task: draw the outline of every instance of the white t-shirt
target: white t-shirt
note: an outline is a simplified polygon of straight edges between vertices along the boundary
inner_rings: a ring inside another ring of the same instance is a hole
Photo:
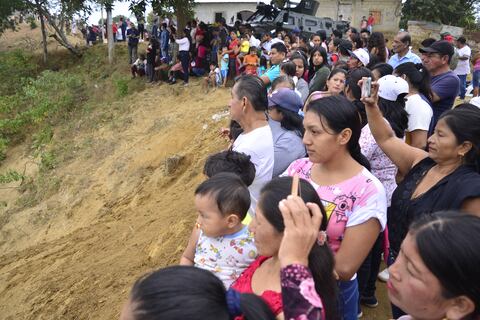
[[[454,70],[457,75],[466,75],[470,73],[470,61],[471,51],[470,46],[466,45],[462,48],[457,50],[458,54],[459,57],[468,57],[468,59],[466,60],[460,60],[459,58],[458,62],[456,69]]]
[[[430,126],[431,120],[433,115],[433,111],[430,105],[418,94],[414,94],[407,97],[406,106],[405,108],[409,116],[408,123],[408,127],[407,131],[412,132],[418,130],[428,131]]]
[[[246,134],[242,132],[233,143],[233,150],[239,152],[243,152],[251,157],[250,161],[254,164],[256,171],[254,182],[249,187],[251,198],[251,204],[250,211],[254,216],[257,201],[259,197],[261,188],[272,179],[274,160],[274,150],[272,132],[268,124]]]

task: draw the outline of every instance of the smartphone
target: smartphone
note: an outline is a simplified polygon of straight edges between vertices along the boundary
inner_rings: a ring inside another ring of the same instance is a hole
[[[362,79],[363,81],[361,95],[363,97],[370,97],[371,95],[371,77],[363,77]]]

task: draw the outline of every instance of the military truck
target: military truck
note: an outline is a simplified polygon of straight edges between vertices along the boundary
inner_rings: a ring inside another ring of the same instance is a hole
[[[325,30],[328,38],[335,29],[344,33],[346,30],[344,21],[336,21],[327,17],[315,17],[319,4],[316,0],[303,0],[295,7],[290,7],[288,0],[285,9],[276,8],[275,6],[261,3],[257,6],[257,10],[247,19],[246,23],[250,24],[255,30],[255,32],[260,33],[270,32],[276,30],[280,27],[287,30],[291,30],[298,29],[308,36],[315,33],[319,30]]]

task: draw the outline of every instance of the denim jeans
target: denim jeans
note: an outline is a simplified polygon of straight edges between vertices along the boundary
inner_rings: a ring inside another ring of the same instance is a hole
[[[366,298],[370,298],[375,296],[376,286],[376,281],[379,271],[381,262],[381,258],[383,239],[383,233],[381,233],[374,244],[369,254],[366,258],[357,272],[357,277],[359,289],[360,296]]]
[[[133,64],[137,59],[137,57],[138,45],[133,45],[129,44],[128,46],[129,60],[129,64]]]
[[[342,320],[357,320],[358,312],[358,306],[359,296],[357,279],[347,281],[338,281],[339,291],[339,309]]]
[[[457,75],[459,79],[460,80],[459,85],[460,98],[463,99],[465,98],[466,88],[466,81],[467,75]]]
[[[179,51],[179,56],[181,63],[183,71],[184,77],[184,82],[187,83],[188,83],[189,77],[189,63],[190,58],[189,53],[188,51]]]

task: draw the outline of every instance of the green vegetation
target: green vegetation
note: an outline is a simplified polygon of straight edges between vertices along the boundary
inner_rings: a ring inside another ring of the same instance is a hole
[[[90,131],[106,125],[117,126],[123,122],[121,115],[128,112],[129,104],[124,101],[131,94],[145,89],[144,79],[130,79],[128,65],[120,62],[113,65],[107,64],[106,49],[104,45],[99,45],[84,51],[81,59],[64,52],[52,55],[48,65],[40,64],[41,56],[26,52],[14,51],[0,53],[0,76],[7,80],[0,83],[0,163],[7,158],[9,149],[21,143],[29,143],[31,160],[38,168],[38,173],[34,176],[26,175],[5,167],[0,170],[0,184],[22,181],[18,187],[21,195],[16,203],[19,208],[35,205],[58,191],[62,182],[62,175],[58,171],[65,163],[79,156],[89,157],[110,151],[97,140],[94,135],[85,137],[83,142],[76,140],[78,130]],[[128,52],[125,47],[119,45],[116,49],[118,61],[127,61]]]

